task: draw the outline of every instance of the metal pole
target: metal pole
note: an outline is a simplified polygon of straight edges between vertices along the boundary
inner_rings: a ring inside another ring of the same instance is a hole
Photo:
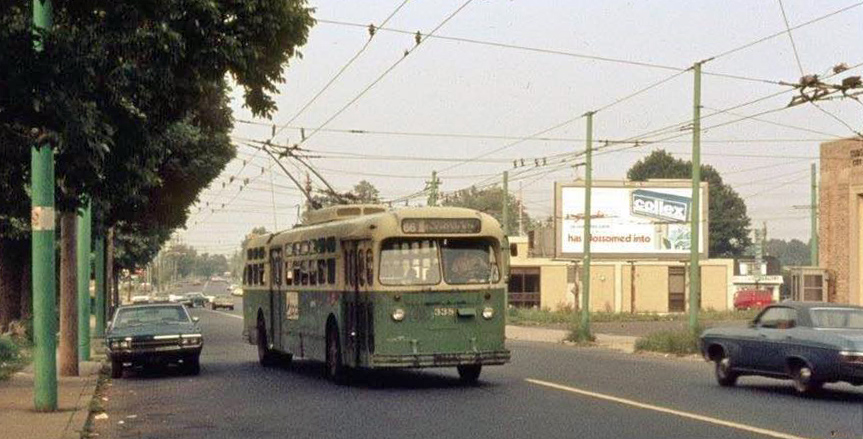
[[[696,332],[699,325],[698,316],[700,309],[700,293],[701,289],[700,274],[700,256],[699,252],[700,234],[700,191],[701,177],[700,168],[701,164],[700,155],[700,138],[701,130],[700,126],[701,94],[701,62],[694,64],[694,92],[693,115],[692,164],[692,187],[690,261],[690,274],[689,327],[691,331]]]
[[[106,312],[105,307],[106,303],[105,252],[105,240],[104,236],[98,236],[94,243],[95,244],[94,253],[94,259],[95,295],[95,308],[96,323],[94,336],[103,339],[106,325]]]
[[[32,278],[34,341],[34,402],[36,411],[57,411],[56,348],[56,321],[57,315],[55,297],[56,282],[54,193],[55,187],[53,149],[47,144],[36,144],[31,150],[31,194]],[[52,6],[49,0],[33,0],[33,29],[49,29],[52,25]],[[35,51],[42,52],[42,47],[40,40],[34,40]]]
[[[592,147],[593,125],[593,111],[586,113],[586,136],[585,159],[585,182],[584,215],[584,234],[583,248],[584,254],[583,261],[582,298],[581,320],[579,328],[581,340],[589,340],[591,337],[590,324],[590,282],[591,260],[591,202],[592,180]]]
[[[508,171],[504,171],[503,176],[502,201],[502,219],[504,234],[508,237],[511,233],[509,222],[509,206],[508,193],[509,195],[508,186]]]
[[[816,164],[812,162],[811,167],[811,224],[810,251],[810,265],[817,267],[819,266],[819,247],[818,224],[817,172]]]
[[[91,313],[90,298],[90,274],[91,230],[92,221],[91,204],[88,200],[87,204],[79,214],[77,220],[77,256],[78,324],[78,355],[79,361],[90,361],[90,317]]]

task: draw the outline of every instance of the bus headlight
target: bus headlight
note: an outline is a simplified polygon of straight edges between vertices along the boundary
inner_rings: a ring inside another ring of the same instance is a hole
[[[488,320],[492,318],[494,314],[494,312],[493,308],[489,307],[485,307],[482,312],[482,315],[484,319]]]
[[[393,311],[392,315],[392,319],[395,321],[399,322],[404,320],[405,314],[404,310],[399,308],[398,308]]]

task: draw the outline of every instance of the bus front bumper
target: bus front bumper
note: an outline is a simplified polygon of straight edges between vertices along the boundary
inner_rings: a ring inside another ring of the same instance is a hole
[[[375,354],[371,356],[371,368],[401,368],[424,367],[449,367],[463,365],[499,365],[507,363],[511,356],[510,351],[506,350],[490,351],[470,353],[450,353],[428,354],[388,355]]]

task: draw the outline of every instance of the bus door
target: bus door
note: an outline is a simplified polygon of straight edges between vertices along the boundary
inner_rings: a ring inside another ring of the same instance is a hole
[[[357,323],[359,296],[359,260],[357,256],[361,245],[361,241],[352,240],[350,241],[342,241],[341,245],[345,268],[344,272],[345,276],[344,289],[342,293],[343,313],[342,319],[341,336],[344,343],[345,361],[348,365],[355,366],[359,364],[360,350],[358,344],[359,336]]]
[[[279,247],[270,250],[269,266],[269,292],[270,310],[271,334],[269,339],[274,347],[279,350],[283,350],[282,341],[282,324],[283,320],[282,316],[285,314],[284,305],[284,296],[282,293],[282,285],[284,277],[282,275],[283,266],[282,261],[282,249]]]

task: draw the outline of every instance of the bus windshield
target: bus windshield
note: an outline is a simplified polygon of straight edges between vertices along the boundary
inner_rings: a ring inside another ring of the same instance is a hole
[[[435,285],[441,282],[441,258],[443,261],[444,280],[449,284],[479,284],[500,281],[499,269],[495,256],[494,247],[485,239],[394,239],[383,242],[381,247],[380,264],[380,282],[385,285]]]
[[[494,282],[499,281],[499,271],[494,257],[495,253],[493,248],[486,240],[468,239],[442,239],[441,246],[445,281],[449,284],[476,284]]]
[[[380,264],[380,282],[385,285],[434,285],[440,283],[440,267],[437,241],[426,239],[398,239],[384,242],[381,249]]]

